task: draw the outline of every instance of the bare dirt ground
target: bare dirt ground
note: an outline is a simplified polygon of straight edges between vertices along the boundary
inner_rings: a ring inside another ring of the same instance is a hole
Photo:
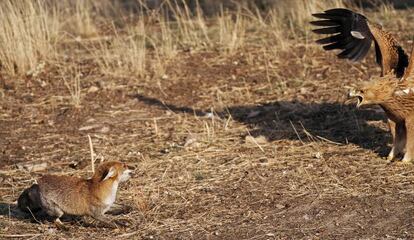
[[[265,55],[254,47],[246,48],[232,55],[223,56],[215,51],[181,52],[166,70],[167,75],[158,80],[101,76],[88,61],[82,63],[82,105],[78,109],[67,103],[68,91],[55,73],[55,67],[47,65],[39,75],[16,78],[2,77],[0,82],[3,94],[0,103],[0,233],[2,238],[79,239],[368,239],[414,239],[413,213],[414,209],[414,165],[387,164],[384,157],[389,150],[390,138],[382,111],[378,108],[355,109],[354,103],[346,103],[347,87],[380,73],[371,55],[362,63],[352,63],[336,59],[335,55],[323,53],[319,47],[310,42],[296,45],[292,51],[278,53],[277,57]],[[91,219],[69,219],[64,222],[71,230],[62,231],[46,220],[38,221],[23,218],[14,214],[15,202],[20,192],[38,177],[46,173],[90,176],[90,156],[87,134],[90,135],[99,158],[124,161],[136,169],[136,176],[120,188],[117,201],[121,212],[109,214],[111,218],[128,222],[130,226],[114,230],[96,227]],[[26,165],[37,166],[47,162],[47,168],[29,172]],[[409,46],[409,36],[402,32],[403,46]]]

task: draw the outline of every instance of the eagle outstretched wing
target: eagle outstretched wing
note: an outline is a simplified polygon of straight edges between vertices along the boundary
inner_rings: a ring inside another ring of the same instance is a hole
[[[364,58],[367,54],[373,41],[375,45],[376,61],[381,67],[383,76],[393,71],[398,78],[402,77],[408,65],[408,58],[401,46],[390,33],[384,31],[380,25],[371,22],[363,15],[347,9],[339,8],[326,10],[322,13],[313,14],[314,17],[321,19],[310,23],[321,28],[311,30],[318,34],[329,34],[330,36],[315,41],[322,45],[325,50],[330,50],[337,49],[342,50],[338,55],[339,58],[344,58],[353,61],[358,61]]]

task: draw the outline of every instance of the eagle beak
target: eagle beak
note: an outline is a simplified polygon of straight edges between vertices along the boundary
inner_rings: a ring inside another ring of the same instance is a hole
[[[363,100],[363,96],[362,96],[360,91],[356,91],[355,89],[351,89],[349,93],[349,98],[357,98],[357,103],[356,107],[359,108],[362,104]]]

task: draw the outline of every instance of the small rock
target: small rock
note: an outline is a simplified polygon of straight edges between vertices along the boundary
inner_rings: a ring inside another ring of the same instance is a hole
[[[88,125],[90,126],[86,126],[79,128],[79,131],[86,131],[91,130],[97,128],[101,127],[99,126],[101,125]]]
[[[93,118],[89,118],[86,122],[88,123],[95,122],[95,119]]]
[[[306,88],[302,87],[301,89],[300,87],[300,93],[302,94],[306,94],[308,92]]]
[[[95,86],[91,86],[87,91],[89,93],[94,93],[98,91],[99,89],[99,88]]]
[[[194,145],[198,145],[197,142],[198,144],[198,140],[196,135],[195,134],[191,134],[191,133],[187,135],[184,145],[184,147],[188,147]]]
[[[105,126],[99,130],[99,132],[104,133],[108,133],[110,130],[110,128],[106,126]]]
[[[249,135],[245,137],[245,142],[249,144],[267,144],[268,142],[269,141],[265,138],[267,137],[262,136],[262,135],[255,137]]]
[[[210,112],[211,113],[207,113],[203,116],[206,118],[213,118],[214,116],[214,114]]]
[[[286,206],[281,204],[277,204],[274,206],[278,209],[284,209],[285,207]]]
[[[47,164],[45,161],[44,163],[30,164],[21,164],[17,166],[20,170],[25,170],[30,172],[34,172],[46,170],[47,166]]]

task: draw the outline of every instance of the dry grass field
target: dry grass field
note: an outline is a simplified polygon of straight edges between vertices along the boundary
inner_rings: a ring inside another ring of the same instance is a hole
[[[328,8],[346,6],[362,12],[395,34],[405,48],[410,49],[414,32],[414,9],[395,9],[388,4],[363,9],[342,1],[299,0],[274,2],[272,7],[255,7],[251,4],[216,5],[216,12],[207,14],[197,5],[191,7],[180,0],[159,1],[162,6],[149,6],[138,0],[128,7],[119,1],[65,0],[2,0],[0,7],[0,239],[317,239],[414,239],[414,165],[387,164],[385,157],[390,148],[390,137],[383,112],[377,107],[355,109],[355,103],[346,100],[349,87],[380,73],[372,51],[364,61],[357,63],[340,60],[314,43],[315,37],[310,30],[311,14]],[[58,230],[49,220],[24,218],[15,212],[16,200],[21,192],[43,174],[64,174],[87,177],[91,175],[91,156],[88,134],[92,139],[95,161],[122,160],[135,169],[135,177],[119,188],[117,206],[107,215],[129,225],[118,229],[100,228],[89,218],[69,218],[63,220],[69,231]]]

